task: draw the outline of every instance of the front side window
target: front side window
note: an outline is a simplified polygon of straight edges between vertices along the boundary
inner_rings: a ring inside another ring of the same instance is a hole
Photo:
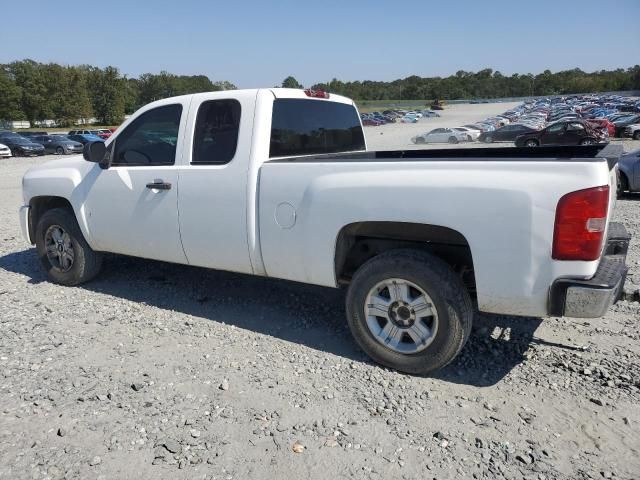
[[[230,162],[235,155],[237,146],[241,112],[241,105],[237,100],[231,99],[204,101],[199,108],[195,127],[192,162],[194,164],[225,164]]]
[[[146,166],[153,165],[171,165],[175,163],[175,158],[182,106],[177,104],[158,107],[144,113],[137,118],[117,137],[112,161],[112,165]]]
[[[354,106],[337,102],[309,99],[276,99],[273,105],[271,139],[270,146],[270,157],[323,154],[364,150],[365,146],[364,135],[358,114]]]

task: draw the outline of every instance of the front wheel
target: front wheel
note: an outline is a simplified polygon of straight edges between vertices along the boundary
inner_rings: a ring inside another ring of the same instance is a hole
[[[640,130],[639,130],[635,132],[634,131],[633,138],[635,140],[640,140]]]
[[[448,143],[452,144],[456,144],[460,141],[455,137],[453,136],[448,138]]]
[[[580,145],[585,146],[591,145],[595,143],[596,142],[592,139],[588,138],[581,140]]]
[[[484,143],[492,143],[493,141],[493,139],[491,135],[487,135],[489,136],[486,136],[484,141],[486,142]]]
[[[539,146],[539,144],[537,140],[528,140],[525,142],[525,146],[530,148]]]
[[[63,155],[65,152],[63,147],[60,146],[56,148],[55,153],[58,155]]]
[[[372,359],[381,364],[406,373],[423,375],[444,367],[456,357],[470,335],[473,314],[472,305],[469,295],[461,280],[449,266],[438,258],[426,252],[415,250],[397,250],[384,253],[368,261],[355,273],[349,288],[346,301],[348,325],[357,343]]]
[[[36,249],[41,262],[50,279],[56,283],[69,286],[77,285],[89,281],[99,273],[102,262],[102,255],[98,252],[93,251],[84,238],[72,211],[65,208],[57,208],[46,211],[41,217],[36,228]]]

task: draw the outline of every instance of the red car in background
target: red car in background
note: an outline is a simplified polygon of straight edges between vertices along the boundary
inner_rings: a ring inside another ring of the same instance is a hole
[[[364,118],[366,119],[362,119],[362,122],[363,126],[378,126],[382,125],[382,122],[379,121],[374,119],[368,118]]]
[[[112,131],[108,129],[98,129],[96,130],[92,130],[91,133],[96,135],[105,140],[109,138],[112,134]]]
[[[591,119],[586,121],[591,124],[597,128],[606,129],[610,137],[615,137],[615,125],[607,119]]]

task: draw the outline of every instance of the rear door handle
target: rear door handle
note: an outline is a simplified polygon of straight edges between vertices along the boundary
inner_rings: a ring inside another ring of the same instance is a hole
[[[165,182],[161,180],[154,180],[154,182],[151,182],[146,184],[146,188],[152,189],[163,190],[170,190],[171,188],[171,183]]]

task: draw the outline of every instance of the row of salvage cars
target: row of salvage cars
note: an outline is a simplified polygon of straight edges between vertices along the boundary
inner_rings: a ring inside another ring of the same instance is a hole
[[[509,111],[476,123],[452,128],[438,128],[412,138],[412,142],[417,144],[434,143],[456,143],[476,140],[487,143],[500,142],[514,142],[517,147],[532,147],[552,145],[587,145],[608,142],[610,137],[629,137],[640,140],[640,102],[619,96],[578,95],[570,97],[561,97],[528,101]]]

